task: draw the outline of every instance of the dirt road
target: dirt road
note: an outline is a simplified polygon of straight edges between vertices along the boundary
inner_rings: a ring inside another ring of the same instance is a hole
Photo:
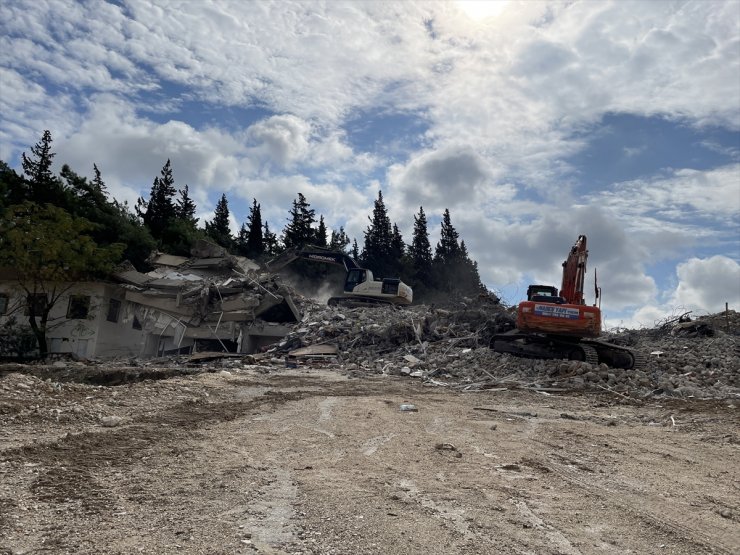
[[[107,387],[67,384],[56,386],[16,373],[0,377],[0,549],[0,553],[113,553],[492,554],[630,554],[740,553],[740,412],[735,401],[633,401],[613,395],[582,396],[506,390],[462,393],[404,378],[382,377],[350,380],[331,371],[303,370],[251,371],[212,373]],[[415,404],[416,412],[399,410],[403,403]]]

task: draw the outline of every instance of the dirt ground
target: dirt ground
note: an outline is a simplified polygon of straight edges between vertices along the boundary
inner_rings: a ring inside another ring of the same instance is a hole
[[[255,368],[142,381],[115,386],[55,385],[15,373],[3,376],[0,402],[0,553],[149,554],[183,553],[224,554],[588,554],[675,554],[740,553],[740,401],[631,400],[615,395],[548,394],[513,390],[488,390],[466,393],[405,378],[381,376],[352,380],[328,370]],[[413,404],[417,411],[401,411],[401,404]]]

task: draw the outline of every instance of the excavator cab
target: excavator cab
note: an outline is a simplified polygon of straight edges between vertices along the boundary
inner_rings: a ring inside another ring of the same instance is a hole
[[[544,285],[530,285],[527,290],[527,300],[532,301],[559,304],[565,304],[565,299],[558,295],[558,289],[552,286]]]
[[[366,281],[367,277],[367,270],[358,268],[354,269],[350,269],[347,273],[344,288],[344,292],[352,292],[357,285]]]

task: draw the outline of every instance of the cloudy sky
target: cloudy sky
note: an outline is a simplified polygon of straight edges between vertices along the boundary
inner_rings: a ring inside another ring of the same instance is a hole
[[[119,0],[4,0],[0,4],[0,158],[20,171],[20,157],[49,128],[58,161],[89,177],[96,162],[114,196],[131,202],[147,192],[167,159],[171,159],[177,187],[188,184],[203,219],[209,219],[220,195],[226,193],[237,230],[255,197],[273,231],[283,230],[292,200],[301,192],[332,229],[342,225],[361,245],[377,191],[382,190],[391,217],[410,243],[414,215],[423,205],[434,246],[442,212],[449,207],[453,223],[479,266],[484,283],[514,304],[524,296],[528,282],[560,284],[560,264],[580,233],[589,236],[589,281],[597,269],[607,326],[652,325],[658,319],[687,310],[705,313],[740,304],[740,1],[670,1],[375,1]]]

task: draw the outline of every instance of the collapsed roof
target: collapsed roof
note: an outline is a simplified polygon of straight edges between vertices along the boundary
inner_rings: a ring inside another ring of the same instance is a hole
[[[280,324],[300,321],[301,316],[293,301],[289,289],[269,274],[260,273],[260,266],[248,258],[231,255],[217,245],[200,239],[190,252],[194,256],[189,258],[156,252],[148,260],[155,269],[146,273],[138,272],[129,262],[123,265],[112,275],[125,288],[125,299],[141,306],[139,318],[147,330],[164,332],[172,326],[176,344],[184,338],[205,338],[236,339],[245,324],[266,323]]]

